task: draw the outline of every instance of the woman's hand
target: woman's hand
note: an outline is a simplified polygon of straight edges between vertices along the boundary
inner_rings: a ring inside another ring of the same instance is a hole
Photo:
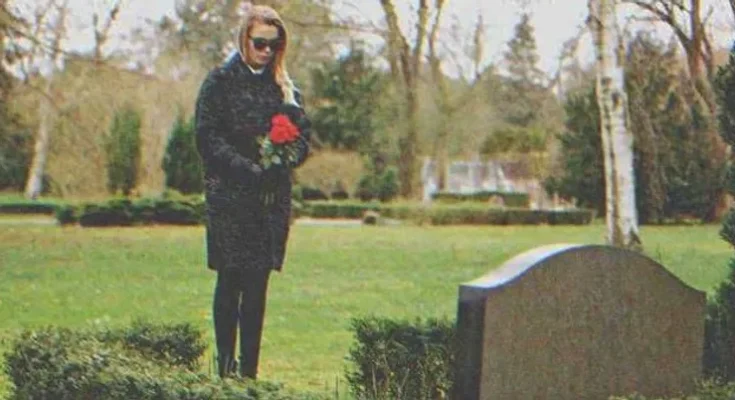
[[[290,169],[282,165],[275,165],[263,171],[260,181],[260,191],[259,195],[262,205],[269,206],[275,203],[276,199],[276,193],[282,182],[286,179],[290,179]]]

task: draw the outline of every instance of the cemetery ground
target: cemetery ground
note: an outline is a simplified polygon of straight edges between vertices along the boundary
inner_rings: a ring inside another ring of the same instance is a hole
[[[290,388],[318,391],[349,391],[344,381],[345,359],[352,341],[349,325],[351,317],[375,316],[396,318],[437,317],[455,318],[459,285],[482,275],[509,258],[534,247],[555,243],[604,244],[605,225],[599,220],[588,226],[321,226],[294,224],[283,273],[273,273],[269,288],[261,362],[261,379],[284,382]],[[164,322],[191,322],[204,331],[210,346],[201,365],[210,373],[213,348],[211,300],[215,274],[204,267],[204,227],[170,227],[90,228],[14,223],[0,225],[0,353],[8,350],[8,339],[23,329],[55,325],[67,327],[124,326],[138,318]],[[710,293],[724,279],[732,250],[719,236],[720,224],[688,226],[643,226],[641,231],[646,253],[693,287]],[[0,399],[8,392],[8,379],[0,374]]]

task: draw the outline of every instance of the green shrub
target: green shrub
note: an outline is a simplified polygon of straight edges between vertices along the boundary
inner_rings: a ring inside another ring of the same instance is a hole
[[[381,172],[377,172],[375,168],[369,171],[359,180],[355,195],[363,201],[367,201],[378,200],[382,202],[388,202],[397,196],[400,185],[397,170],[392,168],[386,168]]]
[[[710,377],[720,377],[730,381],[735,380],[735,259],[731,259],[730,264],[730,272],[727,278],[717,287],[714,297],[709,299],[707,306],[707,311],[705,323],[704,366],[705,374]]]
[[[729,265],[729,273],[726,279],[717,286],[714,296],[708,299],[707,312],[705,323],[704,368],[705,374],[710,377],[724,378],[728,381],[735,381],[735,258],[731,258]],[[735,210],[731,209],[724,219],[719,233],[721,238],[735,249]]]
[[[695,393],[681,397],[671,398],[667,400],[731,400],[735,395],[735,383],[725,383],[716,379],[709,379],[697,382],[697,388]],[[628,396],[613,396],[608,400],[654,400],[639,394],[632,394]],[[657,398],[655,400],[664,400],[660,398]]]
[[[527,193],[515,192],[505,192],[482,191],[478,192],[465,194],[461,193],[439,192],[432,194],[432,199],[437,202],[443,204],[450,204],[460,202],[480,202],[487,203],[492,197],[498,197],[502,199],[504,206],[508,207],[525,208],[529,207],[529,196]]]
[[[596,216],[597,212],[593,209],[583,209],[579,210],[561,210],[547,211],[547,217],[549,225],[581,225],[590,224]]]
[[[78,220],[81,225],[86,227],[101,226],[123,226],[161,224],[194,225],[203,223],[205,216],[205,204],[203,196],[187,196],[171,194],[167,194],[160,198],[145,198],[133,200],[127,199],[115,199],[99,203],[86,203],[78,210],[67,210],[57,213],[57,218],[61,224],[63,218],[69,223]]]
[[[192,325],[187,323],[172,324],[154,323],[136,319],[129,328],[105,331],[97,336],[105,342],[119,342],[129,349],[139,352],[149,358],[161,361],[169,365],[178,366],[191,370],[198,369],[199,361],[206,349],[203,333]]]
[[[24,331],[13,340],[5,357],[5,369],[13,384],[10,400],[72,399],[141,400],[202,400],[206,399],[277,400],[317,400],[318,396],[284,390],[282,385],[266,382],[225,381],[189,370],[192,359],[200,357],[204,348],[201,342],[202,333],[196,331],[187,324],[156,325],[139,322],[130,327],[117,330],[73,330],[56,327],[49,327],[34,331]]]
[[[25,201],[13,201],[0,203],[0,214],[42,214],[53,215],[58,207],[58,204],[50,202],[42,202],[31,200]]]
[[[547,211],[541,210],[517,209],[505,209],[506,219],[506,223],[510,225],[538,225],[548,223],[548,215]]]
[[[319,188],[306,185],[301,185],[301,196],[302,200],[308,201],[321,200],[327,200],[328,198],[327,194]]]
[[[131,201],[126,199],[114,199],[101,203],[87,203],[83,205],[79,218],[79,225],[87,227],[118,226],[129,226],[133,224],[133,214],[131,208]]]
[[[729,273],[727,277],[717,288],[714,296],[708,301],[705,325],[704,370],[708,377],[722,378],[729,382],[735,380],[735,258],[731,258],[729,265]],[[735,86],[735,46],[730,51],[729,62],[718,70],[714,88],[720,108],[719,118],[720,126],[720,133],[724,141],[731,146],[735,143],[735,111],[731,108],[735,101],[735,95],[732,90]],[[735,209],[731,208],[723,220],[720,231],[720,237],[733,248],[735,248]],[[735,193],[735,167],[731,165],[728,171],[724,187],[731,195]]]
[[[42,201],[34,200],[17,200],[13,199],[0,202],[0,214],[22,214],[27,215],[34,214],[53,215],[61,226],[78,222],[78,211],[76,205],[65,203],[59,200]]]
[[[379,208],[380,213],[383,217],[402,220],[412,220],[419,223],[425,222],[428,217],[428,208],[422,205],[400,204],[381,204]]]
[[[455,331],[454,324],[447,320],[430,319],[411,322],[372,317],[353,319],[351,325],[356,340],[349,351],[348,359],[350,366],[346,377],[351,390],[357,399],[412,399],[416,400],[446,398],[451,388],[453,380],[452,369],[454,361]]]
[[[480,203],[466,202],[451,204],[435,204],[428,207],[420,204],[359,203],[350,202],[317,201],[306,203],[303,213],[315,218],[346,218],[361,219],[366,211],[378,211],[383,217],[421,222],[427,221],[435,225],[474,224],[496,225],[519,224],[550,224],[554,225],[571,224],[590,224],[595,216],[594,210],[535,210],[520,208],[496,208]]]
[[[486,224],[491,223],[500,225],[505,224],[507,220],[505,210],[491,209],[481,205],[459,204],[448,205],[433,207],[429,209],[429,219],[431,224],[436,225],[481,224]]]
[[[304,200],[303,194],[303,190],[302,186],[298,184],[294,184],[292,187],[292,200],[301,204]]]
[[[59,205],[55,211],[55,217],[57,221],[60,225],[67,225],[74,224],[78,223],[79,218],[78,214],[78,210],[76,206],[70,205]]]
[[[179,114],[176,119],[170,133],[162,165],[165,175],[165,187],[175,189],[184,194],[199,193],[203,192],[203,165],[196,149],[195,136],[195,128],[193,119],[186,121],[183,115]]]
[[[150,222],[162,224],[195,225],[201,223],[203,217],[202,213],[203,209],[197,207],[196,203],[181,201],[163,200],[153,201],[153,213]]]
[[[306,208],[305,212],[313,218],[343,218],[358,219],[362,218],[365,212],[371,210],[377,211],[379,207],[377,204],[359,203],[344,201],[337,202],[327,201],[316,201],[306,203]]]
[[[125,196],[129,195],[136,186],[138,181],[141,155],[141,138],[140,134],[141,124],[141,115],[131,105],[127,105],[115,113],[109,132],[106,136],[105,151],[107,158],[107,172],[108,176],[107,189],[112,194],[116,194],[119,190]]]
[[[16,129],[15,124],[7,125],[8,121],[4,119],[5,111],[0,109],[0,118],[4,118],[0,127],[0,190],[12,190],[23,191],[25,186],[32,159],[34,136],[30,129]],[[7,103],[3,101],[1,108],[5,108]],[[12,93],[3,89],[3,93]]]

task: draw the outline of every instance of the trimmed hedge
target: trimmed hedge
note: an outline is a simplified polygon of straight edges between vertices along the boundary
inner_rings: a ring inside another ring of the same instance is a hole
[[[59,207],[56,212],[56,218],[61,225],[76,223],[86,227],[123,226],[160,224],[189,225],[196,225],[204,223],[205,213],[205,204],[202,196],[193,196],[185,199],[145,198],[132,200],[128,199],[113,199],[98,203],[85,203],[76,207],[68,205]]]
[[[318,400],[316,395],[291,392],[274,383],[230,380],[222,380],[194,371],[191,357],[201,358],[204,347],[201,341],[202,334],[187,324],[171,325],[140,323],[129,330],[105,331],[88,331],[49,327],[35,331],[25,331],[15,338],[5,358],[5,369],[13,384],[10,400],[61,399],[109,399],[172,400],[176,399],[201,400],[207,399],[274,400]]]
[[[577,210],[535,210],[523,208],[495,208],[482,204],[468,203],[446,204],[435,204],[427,207],[422,205],[365,203],[321,201],[313,201],[305,204],[303,214],[316,218],[344,218],[361,219],[367,211],[378,211],[382,217],[429,222],[434,225],[470,224],[477,225],[538,225],[542,224],[557,225],[579,225],[591,223],[595,216],[594,210],[583,209]]]
[[[432,194],[432,199],[440,203],[448,204],[460,202],[481,202],[485,203],[494,197],[498,197],[502,199],[505,206],[510,207],[516,207],[523,208],[529,206],[529,196],[527,193],[517,192],[506,192],[483,191],[464,194],[460,193],[440,192]]]
[[[366,211],[378,211],[382,208],[376,203],[369,203],[342,201],[335,202],[331,201],[311,201],[304,204],[304,214],[314,218],[341,218],[360,219]]]
[[[29,200],[17,200],[8,202],[0,203],[0,214],[42,214],[53,215],[60,205],[58,203],[50,202],[45,202]]]
[[[409,399],[424,400],[448,398],[454,378],[453,371],[455,348],[455,323],[446,319],[419,319],[412,321],[373,317],[352,319],[351,326],[355,340],[349,351],[348,360],[350,362],[346,377],[351,390],[356,399]]]
[[[293,217],[362,219],[367,211],[378,212],[381,217],[439,225],[462,224],[491,225],[545,224],[554,225],[577,225],[590,223],[595,217],[594,210],[533,210],[525,208],[502,208],[476,202],[461,202],[450,204],[435,203],[430,206],[419,204],[345,201],[309,201],[301,203],[294,199]],[[7,209],[18,209],[34,213],[40,210],[54,214],[60,225],[77,224],[86,227],[129,226],[159,224],[188,225],[199,225],[206,221],[204,196],[165,195],[159,198],[146,198],[134,199],[118,198],[96,203],[84,203],[77,205],[58,203],[28,203],[17,208],[19,203],[8,203]]]

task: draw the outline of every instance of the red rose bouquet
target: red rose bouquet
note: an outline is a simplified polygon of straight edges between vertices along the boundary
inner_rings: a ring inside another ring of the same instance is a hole
[[[271,120],[272,127],[269,133],[258,139],[260,147],[261,164],[265,170],[274,165],[285,165],[296,162],[298,158],[298,152],[294,145],[300,134],[299,130],[291,121],[287,115],[279,113],[273,116]]]

